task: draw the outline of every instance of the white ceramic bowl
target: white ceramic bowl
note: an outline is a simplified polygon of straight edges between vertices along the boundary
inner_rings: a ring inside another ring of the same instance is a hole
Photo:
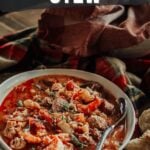
[[[100,84],[104,86],[104,88],[111,92],[116,98],[122,97],[126,99],[127,101],[127,108],[128,108],[126,120],[127,120],[127,128],[126,135],[124,139],[123,143],[120,148],[120,150],[124,148],[131,138],[133,134],[135,126],[135,113],[134,108],[129,98],[128,97],[121,89],[111,82],[103,77],[95,74],[83,71],[76,70],[70,69],[46,69],[42,70],[37,70],[25,72],[14,76],[10,78],[3,82],[0,86],[0,105],[1,105],[4,99],[13,88],[23,82],[36,77],[46,75],[68,75],[80,78],[87,80],[95,81],[100,83]],[[0,136],[0,143],[4,148],[6,150],[10,150],[10,149],[6,144]]]

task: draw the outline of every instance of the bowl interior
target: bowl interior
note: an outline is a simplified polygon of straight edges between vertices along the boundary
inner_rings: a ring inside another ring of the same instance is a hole
[[[114,84],[108,80],[101,76],[91,73],[83,71],[76,70],[70,69],[45,69],[43,70],[37,70],[25,72],[14,76],[10,78],[4,82],[0,85],[0,96],[1,94],[0,101],[0,105],[1,105],[4,99],[11,90],[16,86],[27,80],[40,76],[47,75],[67,75],[76,77],[81,78],[87,80],[95,81],[100,83],[100,84],[104,86],[104,88],[111,92],[116,98],[122,97],[126,99],[127,101],[128,108],[126,121],[127,123],[127,130],[125,138],[122,145],[121,145],[120,149],[123,149],[130,139],[131,138],[134,131],[135,125],[135,113],[134,108],[130,100],[126,94],[119,88]],[[6,150],[9,149],[9,148],[0,137],[0,141],[3,146]]]

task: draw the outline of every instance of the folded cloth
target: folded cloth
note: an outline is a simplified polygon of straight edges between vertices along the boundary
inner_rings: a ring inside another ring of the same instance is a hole
[[[115,49],[115,54],[120,53],[120,49],[126,48],[137,44],[142,42],[150,37],[150,5],[131,6],[127,8],[123,6],[119,5],[111,5],[109,6],[94,6],[86,7],[64,8],[54,8],[48,9],[43,13],[41,18],[39,24],[38,36],[43,39],[47,41],[51,44],[57,47],[61,47],[62,51],[69,54],[73,54],[81,56],[88,56],[96,54],[103,54],[101,53],[107,54],[111,52],[112,56]],[[150,46],[141,50],[136,55],[141,56],[147,55],[148,50],[150,54]],[[131,50],[135,53],[137,51]],[[125,52],[123,49],[123,55]]]
[[[19,32],[13,35],[8,35],[0,38],[0,66],[1,74],[12,71],[18,72],[33,69],[40,65],[44,65],[48,68],[71,68],[84,70],[102,75],[116,84],[125,92],[126,92],[134,104],[137,110],[141,110],[150,100],[149,93],[150,89],[147,81],[149,81],[149,73],[148,68],[150,68],[150,44],[144,44],[147,46],[142,47],[143,42],[149,43],[150,31],[150,5],[132,6],[125,7],[118,5],[111,5],[109,6],[98,6],[63,8],[48,8],[40,17],[38,30],[34,27]],[[133,72],[140,77],[138,77],[132,74]],[[9,68],[4,70],[3,69],[9,67]],[[129,70],[132,73],[128,73]]]
[[[5,68],[9,67],[16,64],[22,60],[28,51],[28,47],[29,49],[31,42],[32,44],[33,37],[34,36],[30,34],[34,34],[35,29],[36,31],[35,27],[30,27],[32,28],[26,29],[17,33],[13,35],[7,35],[3,37],[0,37],[0,70],[4,69]]]

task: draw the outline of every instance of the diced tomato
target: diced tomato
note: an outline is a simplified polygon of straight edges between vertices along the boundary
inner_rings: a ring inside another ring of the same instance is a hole
[[[78,122],[85,122],[86,121],[85,117],[83,113],[78,113],[80,114],[76,114],[74,117],[74,119]]]
[[[73,95],[73,100],[79,100],[79,97],[81,90],[80,90]]]
[[[77,127],[79,128],[74,129],[75,133],[78,133],[83,134],[84,132],[82,128],[81,127]]]
[[[72,91],[74,89],[74,85],[73,81],[69,81],[66,85],[66,89],[69,91]]]
[[[103,100],[99,98],[95,98],[95,100],[90,103],[89,103],[87,108],[88,108],[90,112],[95,110],[102,104]]]
[[[89,114],[97,109],[103,102],[103,100],[99,98],[95,97],[95,99],[90,103],[88,105],[78,104],[77,107],[79,111],[85,114]]]

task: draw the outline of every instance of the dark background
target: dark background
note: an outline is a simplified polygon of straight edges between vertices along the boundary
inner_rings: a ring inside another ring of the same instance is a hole
[[[60,6],[64,6],[64,0],[61,0],[61,3],[56,5],[53,4],[53,5],[50,3],[50,0],[0,0],[0,11],[3,12],[12,11],[16,11],[24,9],[37,8],[43,8],[51,6]],[[145,3],[150,3],[150,0],[100,0],[100,4],[130,4],[135,5]],[[70,0],[70,4],[69,4],[70,6],[73,2],[73,0]],[[86,0],[83,1],[86,3]]]

